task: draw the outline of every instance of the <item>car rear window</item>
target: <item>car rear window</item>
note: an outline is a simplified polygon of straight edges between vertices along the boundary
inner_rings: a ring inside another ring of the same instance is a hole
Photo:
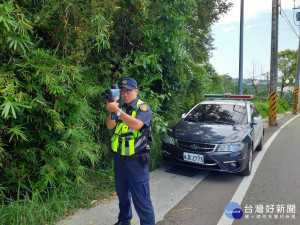
[[[200,104],[192,110],[186,117],[183,121],[198,122],[216,123],[221,124],[247,124],[246,107],[242,105],[226,104]]]

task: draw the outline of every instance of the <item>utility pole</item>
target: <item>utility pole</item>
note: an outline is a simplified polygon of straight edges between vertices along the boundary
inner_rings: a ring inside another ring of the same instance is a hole
[[[241,95],[243,94],[243,89],[242,85],[243,79],[243,43],[244,23],[244,0],[241,0],[240,20],[240,38],[239,55],[239,79],[238,94]]]
[[[277,120],[276,122],[277,116],[277,90],[278,68],[278,11],[279,13],[278,9],[279,3],[278,5],[278,0],[272,0],[272,21],[271,42],[271,52],[270,73],[270,82],[269,103],[269,126],[276,126],[277,124]]]
[[[293,114],[296,114],[298,109],[298,102],[299,86],[299,82],[300,66],[300,38],[299,40],[298,49],[297,64],[296,75],[294,88],[293,99],[292,110]]]

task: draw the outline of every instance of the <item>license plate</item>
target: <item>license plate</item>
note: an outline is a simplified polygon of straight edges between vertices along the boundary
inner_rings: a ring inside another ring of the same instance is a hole
[[[183,158],[185,161],[189,161],[190,162],[202,164],[204,163],[204,159],[203,155],[190,153],[184,152],[183,154]]]

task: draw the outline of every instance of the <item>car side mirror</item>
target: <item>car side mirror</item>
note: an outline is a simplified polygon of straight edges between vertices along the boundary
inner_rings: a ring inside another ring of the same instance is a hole
[[[258,123],[259,118],[257,117],[253,117],[252,125],[257,125]]]
[[[184,119],[186,117],[186,113],[185,113],[181,115],[181,119]]]

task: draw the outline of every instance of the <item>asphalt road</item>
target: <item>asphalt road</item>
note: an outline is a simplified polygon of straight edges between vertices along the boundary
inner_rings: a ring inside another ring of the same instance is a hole
[[[285,126],[283,125],[294,116],[287,116],[278,120],[278,126],[274,127],[267,127],[265,130],[265,148],[260,152],[255,152],[253,167],[255,173],[250,177],[244,178],[237,174],[226,174],[211,172],[189,193],[174,207],[165,215],[163,220],[157,223],[157,225],[213,225],[264,224],[300,224],[300,134],[300,115],[291,122]],[[240,205],[244,216],[240,219],[230,219],[224,214],[225,206],[231,202],[236,202]],[[277,135],[275,139],[271,138],[277,131]],[[281,129],[282,125],[285,128]]]
[[[253,170],[251,176],[245,177],[238,174],[230,174],[195,170],[171,165],[163,167],[151,172],[150,179],[151,198],[153,203],[157,225],[203,225],[276,224],[289,224],[300,225],[300,136],[300,116],[282,116],[278,121],[278,126],[272,127],[265,126],[265,145],[262,151],[254,153]],[[90,209],[83,209],[76,214],[58,223],[60,225],[111,225],[117,221],[118,209],[118,199],[112,199],[107,202],[101,203]],[[244,213],[242,219],[230,219],[224,214],[225,206],[231,202],[237,202]],[[139,225],[139,219],[133,209],[133,220],[135,225]]]

